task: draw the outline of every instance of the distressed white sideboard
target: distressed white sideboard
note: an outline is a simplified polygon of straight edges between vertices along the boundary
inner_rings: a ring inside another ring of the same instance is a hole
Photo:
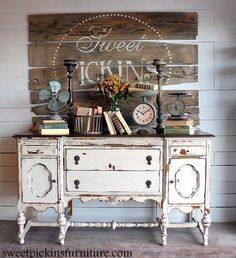
[[[167,229],[171,227],[199,227],[203,237],[203,244],[208,246],[208,229],[211,223],[210,214],[210,148],[213,135],[200,132],[190,136],[165,135],[153,136],[96,136],[92,137],[56,136],[15,135],[18,143],[19,187],[18,214],[17,220],[19,227],[18,239],[23,245],[25,236],[31,226],[59,226],[59,243],[64,244],[66,232],[69,227],[110,227],[114,229],[118,227],[160,227],[163,247],[167,244]],[[72,216],[66,212],[69,202],[75,198],[85,202],[93,200],[99,200],[115,204],[121,201],[134,200],[141,203],[147,200],[153,200],[157,202],[161,210],[161,216],[154,222],[147,223],[107,222],[108,223],[74,221]],[[37,216],[27,219],[25,214],[28,207],[34,208],[37,212],[42,212],[49,208],[54,208],[58,214],[58,221],[45,223],[37,221]],[[174,207],[183,212],[191,214],[191,221],[183,223],[169,223],[168,215]],[[199,208],[202,212],[202,220],[198,222],[194,213]]]

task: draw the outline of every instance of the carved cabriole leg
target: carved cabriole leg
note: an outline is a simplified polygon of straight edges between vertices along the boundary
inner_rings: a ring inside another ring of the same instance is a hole
[[[66,222],[66,218],[64,213],[60,213],[58,216],[58,218],[57,222],[60,228],[59,239],[59,244],[64,245],[65,239],[66,229],[65,231]]]
[[[72,201],[73,200],[69,201],[67,206],[68,216],[71,217],[72,215]]]
[[[24,230],[24,226],[26,222],[26,217],[24,212],[19,212],[17,218],[17,222],[19,226],[18,239],[20,244],[24,244],[24,236],[25,238]]]
[[[205,213],[202,219],[202,225],[204,230],[203,235],[203,244],[204,246],[208,246],[209,229],[209,228],[211,224],[211,220],[210,215],[209,213]]]
[[[168,216],[167,214],[163,214],[160,218],[160,226],[161,234],[162,242],[162,246],[166,246],[167,244],[167,230],[168,220]]]

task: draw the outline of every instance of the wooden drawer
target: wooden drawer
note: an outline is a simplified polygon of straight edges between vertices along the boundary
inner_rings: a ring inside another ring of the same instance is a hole
[[[122,170],[144,170],[148,171],[155,170],[160,170],[161,160],[160,149],[81,149],[78,148],[74,149],[66,149],[66,170],[111,170],[117,171]]]
[[[197,156],[206,155],[206,148],[203,146],[171,146],[170,149],[170,155],[173,156]]]
[[[33,145],[25,145],[21,146],[21,151],[22,155],[33,156],[38,156],[42,155],[53,156],[57,155],[57,146],[55,145],[47,146],[49,145],[39,145],[41,146]]]
[[[160,192],[160,185],[159,174],[156,172],[135,172],[131,171],[127,172],[107,171],[67,171],[67,181],[66,185],[67,191],[72,192],[88,192],[92,193],[117,192],[121,192],[158,193]],[[76,187],[76,179],[78,184],[78,190]]]
[[[168,144],[171,146],[206,146],[206,140],[199,139],[185,138],[180,138],[182,139],[177,139],[173,140],[175,139],[168,140]]]

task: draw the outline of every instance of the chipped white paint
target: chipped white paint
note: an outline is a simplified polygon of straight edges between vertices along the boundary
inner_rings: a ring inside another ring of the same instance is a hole
[[[205,183],[205,159],[196,158],[186,159],[172,159],[172,157],[169,161],[169,204],[176,203],[204,203]]]
[[[208,229],[211,222],[210,217],[209,196],[210,138],[205,136],[201,138],[188,137],[184,138],[138,137],[58,137],[53,140],[48,137],[38,137],[28,138],[23,136],[18,138],[19,184],[18,216],[19,232],[19,242],[23,245],[25,235],[31,226],[60,226],[59,240],[60,244],[64,245],[66,233],[69,227],[111,227],[113,230],[118,227],[160,227],[163,247],[167,244],[167,228],[172,227],[194,227],[199,226],[203,236],[203,244],[208,245]],[[140,202],[148,200],[156,201],[162,210],[161,216],[155,222],[145,223],[105,222],[82,222],[74,221],[70,214],[66,217],[65,209],[71,199],[78,199],[84,202],[96,200],[108,202],[114,205],[122,201],[134,200]],[[58,214],[57,222],[47,223],[40,223],[34,218],[26,222],[24,213],[28,207],[32,207],[37,211],[43,211],[49,208],[54,208]],[[201,222],[194,221],[196,217],[192,215],[192,221],[188,223],[169,223],[169,213],[174,207],[186,213],[193,213],[197,208],[203,211],[203,217]],[[35,152],[34,156],[31,152]]]
[[[57,159],[33,158],[27,158],[23,157],[21,160],[22,176],[22,190],[21,190],[23,194],[22,198],[24,203],[29,203],[33,202],[40,203],[56,203],[58,198],[57,197],[58,193],[57,192]]]
[[[199,227],[203,237],[203,245],[208,246],[208,229],[211,223],[210,214],[210,154],[211,140],[207,139],[202,140],[186,139],[185,138],[173,139],[169,139],[165,141],[164,150],[167,150],[164,153],[165,158],[164,159],[165,168],[163,188],[163,204],[162,211],[163,213],[160,219],[163,245],[164,247],[167,243],[167,229],[174,227]],[[168,216],[172,209],[176,208],[185,213],[190,213],[191,217],[191,221],[189,222],[178,224],[169,222]],[[182,151],[178,156],[173,150],[173,144],[177,150],[179,145],[184,149],[188,148],[191,144],[194,146],[199,145],[191,149],[192,155],[186,154],[184,156]],[[194,215],[196,209],[200,209],[202,211],[203,217],[201,222],[197,222]],[[198,156],[200,150],[204,149],[205,155]]]
[[[57,150],[56,145],[47,145],[35,146],[31,146],[25,145],[27,146],[22,146],[22,155],[36,156],[37,155],[57,155]]]
[[[134,171],[138,170],[143,171],[149,171],[160,170],[160,160],[161,156],[160,153],[160,149],[152,149],[148,148],[142,149],[125,149],[122,147],[117,147],[112,150],[112,152],[110,148],[106,148],[88,149],[84,147],[78,147],[71,149],[70,147],[66,151],[66,166],[68,170],[99,170],[120,171],[127,170]],[[77,156],[79,160],[76,163],[74,159]],[[152,160],[148,161],[148,156],[152,157]],[[130,162],[123,162],[128,160]]]

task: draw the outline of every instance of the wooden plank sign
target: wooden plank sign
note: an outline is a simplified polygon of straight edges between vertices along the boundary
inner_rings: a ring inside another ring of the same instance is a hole
[[[140,40],[140,34],[143,39],[153,39],[153,35],[157,35],[159,39],[195,39],[197,35],[198,21],[198,17],[196,12],[129,12],[121,13],[86,13],[64,14],[29,15],[29,42],[44,42],[61,41],[62,37],[64,41],[75,41],[84,37],[100,38],[112,40],[123,40],[121,39]]]
[[[152,66],[153,59],[165,59],[167,64],[163,72],[163,85],[175,84],[189,82],[196,82],[198,78],[198,46],[195,44],[176,44],[164,41],[166,40],[183,39],[195,39],[197,35],[197,24],[198,20],[197,13],[193,12],[151,12],[147,13],[135,12],[124,13],[88,13],[32,15],[28,16],[29,26],[29,63],[31,68],[29,72],[29,81],[32,99],[32,103],[39,103],[38,98],[38,91],[47,85],[50,80],[59,80],[64,88],[67,82],[65,67],[63,65],[65,59],[69,59],[76,60],[79,68],[75,71],[73,85],[73,90],[76,92],[84,91],[80,96],[79,103],[92,102],[91,95],[91,89],[94,89],[97,81],[102,75],[118,74],[124,81],[135,82],[143,82],[156,83],[156,78],[155,67]],[[42,113],[42,108],[33,107],[33,112]]]

